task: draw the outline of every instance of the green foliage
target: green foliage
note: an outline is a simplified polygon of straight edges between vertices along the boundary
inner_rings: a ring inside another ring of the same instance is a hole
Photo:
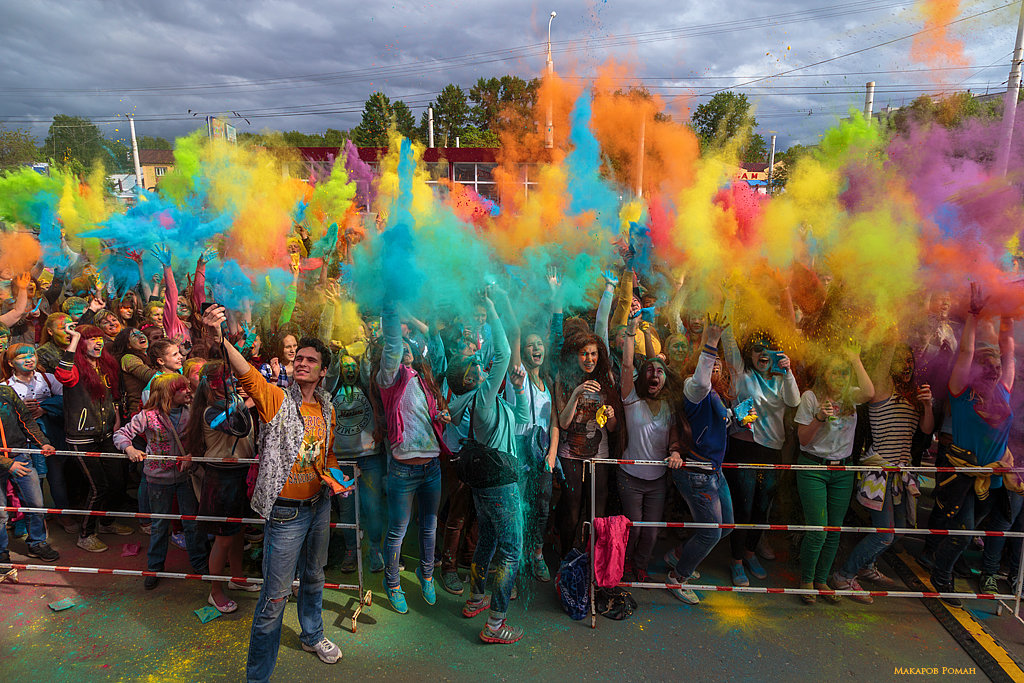
[[[463,135],[470,123],[470,109],[466,94],[457,84],[447,84],[433,103],[434,117],[435,145],[439,147],[455,146],[455,138]],[[421,130],[425,137],[427,119],[425,112],[421,120]]]
[[[173,149],[173,143],[165,138],[144,135],[137,138],[137,145],[140,150],[144,149],[169,150]]]
[[[766,162],[767,153],[764,137],[753,132],[757,125],[756,119],[750,112],[750,104],[745,95],[728,91],[715,94],[709,101],[698,106],[691,117],[691,122],[701,142],[702,149],[713,149],[721,146],[738,136],[745,136],[747,140],[740,149],[740,158],[746,162]]]
[[[928,95],[921,95],[908,105],[881,117],[885,130],[890,133],[905,134],[913,126],[937,124],[949,129],[956,128],[973,119],[994,120],[1001,118],[1003,106],[1002,99],[993,99],[982,102],[969,92],[959,92],[938,99]]]
[[[400,134],[411,140],[417,140],[419,136],[414,116],[406,103],[401,100],[396,100],[392,105],[392,114],[396,129]]]
[[[71,165],[74,169],[85,169],[98,160],[110,167],[110,153],[107,147],[108,143],[97,126],[87,118],[64,115],[55,115],[41,149],[43,154],[59,166]]]
[[[19,128],[8,129],[0,124],[0,171],[18,167],[36,161],[40,158],[37,139],[30,134],[28,130]]]
[[[474,126],[466,128],[460,140],[461,147],[476,147],[495,148],[500,146],[500,140],[497,133],[492,130],[482,130]]]
[[[481,78],[470,88],[468,96],[473,105],[470,111],[470,122],[481,131],[491,130],[495,131],[511,126],[524,127],[532,130],[532,112],[537,100],[537,93],[540,83],[539,79],[526,80],[514,75],[505,75],[501,77]]]
[[[387,133],[392,121],[393,109],[389,98],[382,92],[378,91],[372,94],[365,102],[361,122],[352,132],[353,139],[358,146],[365,147],[382,147],[387,145]]]
[[[788,181],[789,176],[798,160],[812,152],[814,148],[799,144],[794,144],[784,151],[776,153],[776,165],[772,173],[772,185],[775,190],[784,189]]]

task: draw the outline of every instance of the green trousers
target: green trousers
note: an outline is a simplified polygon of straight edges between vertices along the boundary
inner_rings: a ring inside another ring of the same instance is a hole
[[[848,471],[797,471],[795,476],[806,525],[838,526],[842,524],[851,501],[855,480],[855,473]],[[840,531],[807,531],[804,535],[800,551],[801,583],[826,583],[840,543]],[[798,464],[817,464],[802,454],[797,459]]]

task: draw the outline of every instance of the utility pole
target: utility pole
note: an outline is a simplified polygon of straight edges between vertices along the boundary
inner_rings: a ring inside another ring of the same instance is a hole
[[[1017,103],[1020,88],[1022,59],[1024,59],[1024,3],[1022,3],[1020,13],[1013,56],[1007,84],[1007,91],[1004,98],[1001,141],[997,151],[997,157],[995,170],[997,174],[1005,176],[1007,172],[1013,133]]]
[[[769,162],[767,172],[767,190],[769,195],[771,195],[772,189],[772,180],[777,136],[773,134],[771,137],[771,141]]]
[[[864,117],[870,126],[872,121],[874,93],[875,89],[875,82],[871,81],[866,84],[866,92],[864,108]]]
[[[132,146],[132,150],[136,179],[136,186],[145,189],[145,185],[140,163],[133,114],[126,114],[129,121]],[[138,189],[135,194],[139,194]]]
[[[434,126],[433,111],[432,106],[428,106],[427,118],[428,128],[428,148],[434,148]]]
[[[553,105],[552,98],[549,94],[546,110],[545,141],[545,148],[553,148]],[[550,82],[553,77],[553,62],[551,46],[551,25],[553,20],[557,15],[555,11],[551,11],[549,18],[547,40],[547,58],[546,65],[550,91]]]
[[[636,196],[641,199],[642,195],[645,153],[645,140],[646,118],[644,117],[641,121],[640,133],[639,140],[638,169],[636,191]]]

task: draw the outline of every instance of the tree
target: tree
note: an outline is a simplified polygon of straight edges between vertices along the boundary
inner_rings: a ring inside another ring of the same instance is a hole
[[[55,115],[43,144],[42,153],[59,165],[65,165],[75,161],[83,168],[88,167],[98,159],[108,160],[108,153],[104,138],[98,127],[87,118],[64,115]]]
[[[936,123],[948,129],[955,128],[972,119],[996,120],[1002,117],[1002,99],[982,101],[969,92],[959,92],[937,99],[927,95],[921,95],[908,105],[899,109],[887,116],[883,116],[885,127],[899,134],[907,133],[911,126],[929,125]]]
[[[500,146],[500,140],[497,133],[492,130],[482,130],[474,126],[466,128],[461,138],[460,143],[462,147],[480,147],[495,148]]]
[[[747,163],[768,163],[768,147],[763,135],[756,133],[752,133],[747,142],[741,149],[742,160]]]
[[[481,130],[490,130],[497,131],[513,125],[519,127],[532,129],[531,123],[533,118],[533,110],[537,100],[537,93],[540,83],[539,79],[532,79],[528,81],[517,76],[506,75],[499,78],[481,78],[469,89],[469,100],[475,103],[470,112],[472,124]]]
[[[145,135],[137,138],[137,145],[140,150],[143,149],[169,150],[173,149],[173,144],[168,140],[162,137],[156,137]]]
[[[350,132],[331,128],[328,128],[324,134],[324,145],[330,147],[340,147],[344,145],[344,142],[350,138]]]
[[[400,134],[411,140],[417,139],[418,135],[415,118],[407,104],[401,100],[396,100],[392,105],[392,114],[396,129]]]
[[[458,85],[448,84],[443,89],[433,104],[435,129],[435,141],[440,143],[443,148],[454,144],[455,138],[463,134],[469,123],[470,109],[465,92]]]
[[[39,158],[39,152],[37,148],[37,139],[30,134],[28,130],[18,128],[10,129],[0,125],[0,170],[6,170],[34,162]]]
[[[382,147],[387,145],[387,134],[392,121],[393,108],[389,98],[382,92],[378,91],[372,94],[365,102],[361,122],[352,132],[352,137],[357,145],[363,147]]]
[[[801,158],[811,153],[812,148],[799,144],[794,144],[784,151],[776,154],[776,165],[772,172],[772,187],[777,190],[785,187],[794,167]]]
[[[698,106],[691,117],[692,124],[700,140],[702,150],[722,147],[726,143],[738,136],[746,136],[746,141],[740,146],[739,157],[746,162],[765,162],[767,155],[765,140],[760,134],[753,133],[757,125],[756,119],[750,112],[750,104],[745,95],[729,91],[715,94],[709,101]]]

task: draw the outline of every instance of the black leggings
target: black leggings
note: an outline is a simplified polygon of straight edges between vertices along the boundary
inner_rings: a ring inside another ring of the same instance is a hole
[[[125,491],[124,461],[116,458],[102,457],[73,456],[79,464],[85,476],[89,489],[84,508],[93,511],[115,511],[121,507],[126,496]],[[81,452],[116,452],[112,439],[108,438],[100,442],[89,444],[71,444],[69,448]],[[96,533],[97,516],[86,516],[82,525],[81,537],[86,537]],[[103,520],[109,523],[112,519]]]
[[[565,477],[562,483],[562,492],[559,502],[556,518],[559,534],[560,550],[561,556],[565,557],[574,546],[583,550],[582,519],[589,521],[589,496],[590,481],[584,482],[585,460],[565,457],[558,457]],[[606,507],[609,470],[609,466],[595,466],[595,517],[604,517]]]
[[[729,468],[724,470],[732,498],[735,523],[767,524],[769,511],[777,489],[777,475],[775,470],[762,470]],[[742,463],[759,463],[776,464],[781,462],[781,452],[756,443],[730,437],[729,442],[728,459],[733,462]],[[764,531],[735,529],[730,535],[730,546],[733,560],[742,560],[746,553],[753,553]]]

